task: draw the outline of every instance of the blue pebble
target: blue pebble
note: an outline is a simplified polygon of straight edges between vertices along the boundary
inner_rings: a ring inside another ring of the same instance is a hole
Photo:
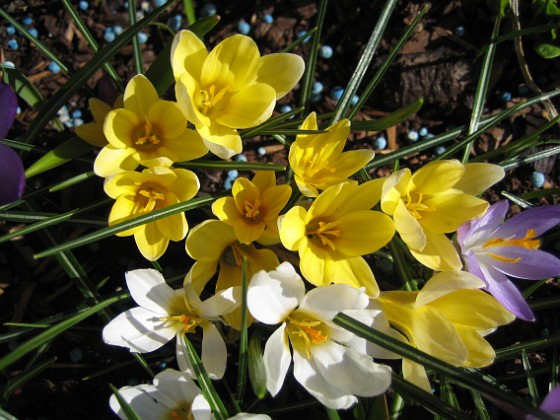
[[[512,95],[511,92],[505,91],[500,94],[500,99],[505,102],[510,101],[512,99]]]
[[[80,126],[80,125],[84,124],[84,123],[83,119],[79,118],[74,118],[73,121],[73,126],[76,127]]]
[[[333,50],[331,46],[327,45],[322,45],[320,48],[319,52],[319,56],[323,58],[328,59],[332,57],[333,55]]]
[[[321,93],[323,90],[323,85],[321,82],[317,81],[316,80],[313,84],[312,89],[312,93]]]
[[[82,111],[79,109],[75,109],[72,113],[71,115],[73,119],[81,118],[82,116]]]
[[[31,16],[27,16],[22,19],[22,23],[27,26],[28,26],[32,25],[33,21],[33,18]]]
[[[273,16],[269,14],[265,14],[267,15],[264,15],[264,21],[269,24],[273,22],[274,20]]]
[[[292,109],[293,108],[289,105],[286,104],[281,106],[280,111],[283,113],[290,112]]]
[[[16,39],[10,39],[7,43],[8,48],[9,48],[14,51],[19,49],[19,45]]]
[[[384,149],[387,147],[387,139],[383,136],[378,136],[374,141],[374,147],[377,149],[383,150]]]
[[[238,24],[238,31],[242,34],[246,35],[250,32],[251,28],[250,24],[248,23],[244,20],[240,20]]]
[[[172,29],[175,31],[177,31],[181,28],[182,24],[182,17],[180,14],[176,14],[176,15],[172,17],[167,21],[167,25]]]
[[[419,135],[417,131],[415,130],[410,130],[407,135],[408,139],[412,142],[414,142],[418,141],[419,137]]]
[[[139,32],[137,35],[139,43],[141,44],[145,44],[147,41],[149,37],[149,35],[144,32]]]
[[[112,30],[115,34],[116,35],[120,35],[123,31],[123,27],[119,25],[114,25],[116,26],[113,26]]]
[[[16,110],[16,113],[19,114],[21,113],[21,107],[18,106]]]
[[[69,353],[70,360],[73,362],[79,362],[83,357],[83,352],[79,347],[75,347],[71,349]]]
[[[307,31],[303,30],[301,31],[300,31],[296,34],[297,38],[299,38],[304,37],[307,33]],[[309,36],[305,37],[303,40],[304,44],[305,43],[309,41],[311,37]]]
[[[205,3],[201,10],[201,15],[204,16],[213,16],[217,14],[217,8],[215,4],[211,3]]]
[[[434,137],[434,134],[431,133],[427,133],[425,137],[427,138],[425,139],[429,139]]]
[[[421,127],[423,128],[420,128],[419,132],[418,132],[420,136],[425,137],[429,133],[427,128],[425,127]]]
[[[50,62],[48,66],[48,70],[55,74],[59,73],[61,70],[60,66],[55,62]]]
[[[545,176],[542,172],[536,171],[534,171],[531,176],[532,185],[536,188],[541,188],[544,184],[545,180]]]
[[[14,26],[12,25],[8,25],[6,28],[6,33],[11,36],[12,34],[13,36],[16,32],[16,30]]]
[[[224,189],[226,190],[230,190],[232,189],[232,185],[233,181],[231,178],[226,178],[224,182]]]
[[[441,154],[445,153],[446,149],[443,145],[439,145],[441,146],[436,147],[435,152],[438,155],[443,155]]]
[[[32,28],[28,29],[29,34],[35,38],[39,37],[38,36],[38,30],[35,28]]]
[[[239,174],[238,170],[234,169],[227,171],[227,177],[233,180],[235,180],[239,175]]]
[[[330,94],[331,98],[337,101],[340,100],[340,99],[344,92],[344,90],[343,88],[339,86],[335,86],[331,91]]]
[[[88,10],[89,6],[89,3],[87,1],[83,0],[81,0],[79,3],[78,7],[82,10],[84,11]]]
[[[465,33],[465,28],[462,26],[457,26],[455,29],[455,35],[460,37],[464,35]]]
[[[159,368],[163,370],[167,368],[167,363],[165,362],[160,362],[159,367]]]
[[[158,8],[162,6],[167,3],[168,0],[153,0],[153,3],[154,7]]]
[[[351,105],[354,106],[357,104],[360,98],[359,97],[357,94],[354,94],[351,100]]]
[[[234,157],[234,161],[243,162],[247,162],[247,157],[243,154],[239,154]]]
[[[267,151],[266,152],[266,148],[262,147],[260,147],[257,149],[257,153],[261,156],[262,156],[266,155]]]
[[[105,31],[104,36],[104,40],[109,43],[115,40],[116,36],[116,35],[112,29],[113,28],[107,28]]]
[[[14,63],[11,61],[7,60],[2,63],[2,66],[9,68],[15,68],[15,63]]]

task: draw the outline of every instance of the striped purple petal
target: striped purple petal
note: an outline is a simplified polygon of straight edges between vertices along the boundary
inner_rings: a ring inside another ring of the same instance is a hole
[[[8,146],[0,144],[0,205],[6,204],[19,199],[23,193],[25,185],[24,167],[20,158],[16,152]]]
[[[489,255],[489,259],[492,259],[492,266],[506,275],[529,280],[539,280],[560,275],[560,259],[546,252],[536,249],[528,249],[518,246],[506,246],[493,248],[491,252],[493,252],[503,258],[518,262],[511,262],[494,259]]]
[[[542,206],[526,210],[506,221],[503,225],[498,228],[493,236],[496,237],[507,238],[511,237],[518,238],[523,238],[529,229],[533,229],[536,233],[536,236],[539,236],[560,223],[560,206]]]
[[[6,136],[14,121],[16,116],[18,103],[17,101],[17,97],[10,86],[4,83],[0,83],[0,140],[3,140]]]

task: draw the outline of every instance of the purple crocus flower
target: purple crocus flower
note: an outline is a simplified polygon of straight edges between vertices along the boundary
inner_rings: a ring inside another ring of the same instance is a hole
[[[536,238],[560,223],[560,206],[543,206],[527,210],[502,223],[510,205],[505,199],[491,206],[483,216],[478,219],[470,221],[460,226],[457,232],[457,240],[465,257],[468,271],[485,281],[487,290],[510,311],[521,319],[531,321],[536,318],[521,293],[507,276],[531,280],[540,280],[560,274],[560,259],[539,249],[540,241]]]
[[[8,146],[0,144],[0,205],[6,204],[14,201],[20,198],[23,192],[25,184],[25,178],[23,165],[20,158],[16,152]],[[5,138],[15,119],[18,105],[17,101],[17,97],[9,85],[0,82],[0,140]]]
[[[544,399],[540,406],[540,410],[551,415],[552,417],[557,419],[560,418],[560,385],[555,386],[547,395]],[[528,420],[537,420],[537,418],[531,415],[532,416],[528,416]]]

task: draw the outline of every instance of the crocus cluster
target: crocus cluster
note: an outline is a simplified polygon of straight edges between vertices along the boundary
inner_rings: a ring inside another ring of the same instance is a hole
[[[131,270],[124,277],[136,306],[118,315],[103,329],[104,342],[141,353],[153,352],[175,339],[177,371],[167,370],[155,376],[153,384],[121,388],[121,397],[140,413],[156,413],[153,418],[211,418],[211,411],[196,385],[197,375],[186,352],[185,335],[201,333],[201,361],[210,379],[223,378],[231,362],[224,334],[250,327],[267,332],[263,356],[266,388],[272,397],[280,394],[289,374],[326,408],[347,409],[361,398],[385,394],[391,383],[392,370],[383,360],[400,358],[389,350],[376,346],[338,326],[334,320],[339,312],[455,366],[480,369],[493,363],[496,354],[486,336],[516,318],[532,321],[534,314],[510,277],[533,280],[560,275],[560,260],[539,248],[539,236],[559,224],[560,206],[548,206],[527,210],[505,221],[508,205],[505,200],[492,205],[479,196],[505,176],[500,165],[443,160],[433,161],[413,170],[405,167],[387,176],[360,182],[353,176],[375,157],[373,150],[345,150],[352,122],[344,118],[320,130],[317,115],[312,112],[300,121],[301,132],[289,144],[288,159],[294,183],[281,183],[272,168],[264,168],[234,181],[230,194],[214,198],[210,217],[190,229],[182,212],[119,232],[120,236],[133,236],[144,258],[155,261],[165,253],[170,241],[185,241],[185,251],[193,261],[179,289],[170,288],[162,274],[154,269]],[[85,140],[102,147],[94,164],[94,172],[105,179],[104,190],[115,202],[108,217],[110,226],[193,199],[200,189],[197,174],[179,165],[210,153],[227,160],[244,149],[240,130],[255,127],[271,117],[277,100],[294,88],[304,72],[304,62],[298,55],[283,53],[261,56],[253,40],[240,34],[221,41],[210,51],[192,31],[177,33],[170,53],[175,85],[175,101],[161,99],[149,79],[139,74],[127,84],[121,104],[110,106],[94,99],[89,103],[95,120],[79,130]],[[431,277],[419,281],[419,289],[386,290],[388,282],[377,279],[371,256],[392,243],[412,265],[426,267]],[[422,366],[405,358],[401,363],[404,378],[431,393],[430,378]],[[111,397],[111,407],[122,417],[123,413],[116,397]],[[241,297],[246,285],[246,301]]]

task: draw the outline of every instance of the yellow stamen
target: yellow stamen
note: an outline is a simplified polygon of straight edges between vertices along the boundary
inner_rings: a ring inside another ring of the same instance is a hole
[[[417,193],[417,201],[413,203],[413,199],[410,194],[411,193],[407,193],[407,198],[405,206],[412,216],[417,220],[422,218],[421,212],[430,212],[436,210],[434,206],[428,206],[422,203],[423,197],[422,193]]]
[[[183,324],[183,332],[193,332],[198,322],[196,318],[191,315],[181,314],[182,315],[171,316],[160,318],[161,321],[170,321],[179,322]]]
[[[340,221],[328,222],[327,223],[320,221],[318,223],[318,227],[314,230],[308,230],[307,235],[315,236],[319,238],[322,244],[328,246],[331,250],[335,251],[335,246],[333,240],[326,235],[328,235],[335,238],[340,236],[340,230],[336,227],[341,223]]]
[[[206,90],[201,90],[200,94],[202,98],[201,101],[201,107],[200,111],[205,115],[208,115],[211,111],[230,89],[229,85],[217,92],[216,91],[216,85],[212,85]]]
[[[156,145],[160,143],[160,141],[152,130],[152,126],[151,122],[146,119],[145,121],[144,128],[144,135],[139,137],[135,143],[137,145]]]
[[[530,228],[524,237],[519,239],[515,239],[493,238],[484,243],[482,246],[482,249],[497,246],[516,246],[524,248],[529,250],[534,249],[538,249],[540,245],[540,240],[536,239],[537,233],[534,229]],[[493,253],[488,252],[487,255],[497,260],[504,262],[512,263],[516,263],[520,261],[522,257],[513,258]]]
[[[244,201],[245,219],[249,219],[248,222],[256,222],[260,221],[260,217],[259,217],[261,213],[260,209],[261,203],[259,199],[257,199],[252,203],[247,200]]]
[[[302,340],[305,347],[306,354],[308,359],[311,357],[310,352],[311,345],[322,343],[329,339],[329,336],[319,329],[322,324],[321,321],[303,319],[303,320],[287,317],[288,324],[288,330],[293,338]]]
[[[512,263],[516,263],[520,261],[521,259],[520,257],[514,258],[507,257],[500,255],[492,253],[485,254],[497,260],[504,262]]]
[[[147,199],[143,210],[148,212],[153,210],[156,206],[158,200],[164,200],[165,197],[163,193],[154,190],[150,188],[140,189],[138,193],[139,194]]]

